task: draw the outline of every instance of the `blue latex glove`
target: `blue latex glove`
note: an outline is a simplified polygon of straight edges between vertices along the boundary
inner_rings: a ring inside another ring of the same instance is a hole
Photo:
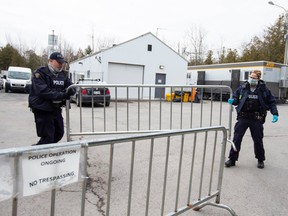
[[[278,120],[278,116],[277,115],[273,115],[272,123],[276,123]]]
[[[232,105],[234,101],[234,99],[233,98],[229,98],[228,101],[228,103]]]

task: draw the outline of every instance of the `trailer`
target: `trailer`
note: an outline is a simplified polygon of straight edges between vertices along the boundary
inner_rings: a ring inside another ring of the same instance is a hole
[[[226,85],[230,87],[234,91],[244,82],[249,78],[250,73],[254,70],[259,70],[263,73],[261,79],[263,79],[270,90],[275,97],[278,103],[285,103],[287,99],[288,77],[288,69],[287,65],[272,62],[264,61],[253,61],[251,62],[240,62],[236,63],[216,64],[206,65],[188,66],[187,79],[187,85]],[[230,97],[229,92],[222,91],[222,92],[213,91],[213,93],[211,96],[211,90],[209,89],[203,91],[203,98],[205,99],[213,97],[216,100],[222,98],[222,100],[226,100]]]

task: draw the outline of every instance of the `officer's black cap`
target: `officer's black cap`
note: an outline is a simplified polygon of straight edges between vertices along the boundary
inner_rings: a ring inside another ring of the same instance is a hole
[[[58,52],[54,52],[51,54],[49,59],[51,60],[55,60],[60,63],[62,63],[66,62],[62,54]]]

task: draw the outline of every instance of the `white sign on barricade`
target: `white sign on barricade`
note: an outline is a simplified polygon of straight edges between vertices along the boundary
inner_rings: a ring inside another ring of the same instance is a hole
[[[23,196],[28,196],[37,194],[45,191],[50,190],[64,186],[78,181],[79,177],[80,156],[81,150],[81,145],[76,147],[70,147],[60,148],[49,150],[44,150],[36,152],[30,152],[24,153],[21,157],[22,170],[23,186]]]
[[[13,178],[12,167],[11,158],[8,156],[0,156],[0,171],[1,169],[0,176],[0,201],[1,201],[12,198],[13,194]]]

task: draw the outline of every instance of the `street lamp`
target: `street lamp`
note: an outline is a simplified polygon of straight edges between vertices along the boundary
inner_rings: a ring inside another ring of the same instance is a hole
[[[287,65],[288,63],[288,11],[283,7],[279,5],[275,4],[271,1],[269,1],[268,4],[276,6],[283,9],[285,12],[285,28],[286,32],[285,37],[285,45],[284,60],[284,64]]]

